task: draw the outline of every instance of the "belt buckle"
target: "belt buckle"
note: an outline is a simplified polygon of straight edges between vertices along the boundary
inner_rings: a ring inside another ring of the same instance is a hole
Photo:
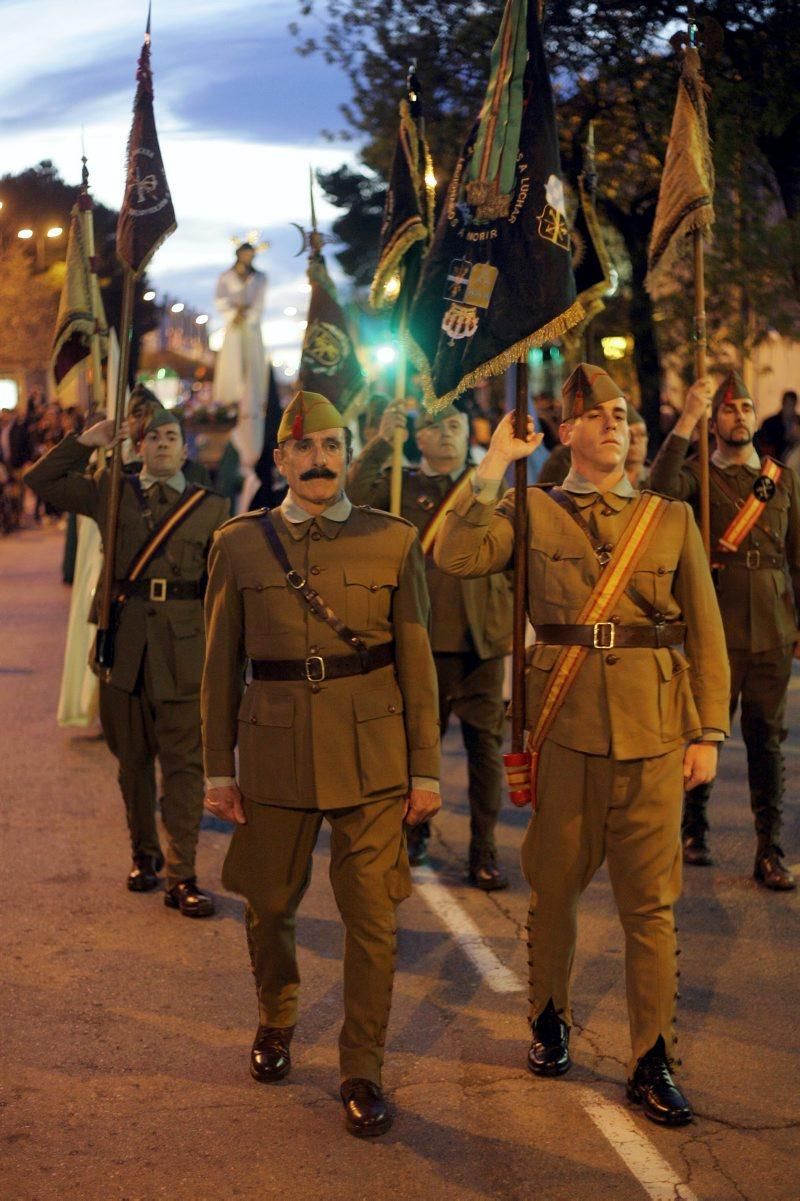
[[[612,649],[615,644],[615,625],[611,622],[599,622],[594,624],[593,631],[593,647],[597,649]]]
[[[751,549],[746,552],[746,567],[751,570],[757,569],[760,567],[761,557],[760,549]]]
[[[149,600],[156,602],[164,602],[167,598],[167,580],[164,578],[151,578],[149,582],[150,586],[149,593]]]
[[[307,681],[314,683],[319,683],[325,680],[326,674],[325,662],[321,655],[309,655],[305,661],[305,672]],[[318,669],[312,669],[312,664],[319,664]]]
[[[299,591],[305,587],[306,581],[300,572],[292,569],[286,574],[287,581],[292,588]]]

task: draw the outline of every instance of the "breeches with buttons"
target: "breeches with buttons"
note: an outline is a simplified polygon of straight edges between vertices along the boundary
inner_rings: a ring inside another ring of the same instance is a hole
[[[530,820],[521,851],[522,868],[531,890],[528,931],[530,1019],[537,1017],[550,999],[571,1025],[570,983],[577,933],[577,913],[580,896],[605,858],[625,937],[626,988],[632,1048],[631,1067],[662,1035],[668,1049],[672,1046],[676,984],[676,941],[673,907],[681,888],[680,826],[683,749],[656,758],[626,761],[578,753],[547,740],[542,749],[538,780],[538,811]]]
[[[300,976],[296,952],[296,912],[311,880],[313,851],[324,819],[330,824],[330,877],[336,903],[345,927],[344,964],[344,1020],[339,1039],[341,1076],[366,1078],[380,1084],[395,965],[397,904],[411,893],[411,882],[403,832],[404,797],[337,810],[296,809],[256,803],[244,798],[247,823],[236,827],[223,870],[224,887],[245,896],[248,945],[257,990],[260,1024],[290,1028],[297,1023]],[[324,934],[326,947],[338,936],[326,920]]]

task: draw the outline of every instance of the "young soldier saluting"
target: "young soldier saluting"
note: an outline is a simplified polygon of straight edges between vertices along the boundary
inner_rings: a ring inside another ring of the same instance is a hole
[[[215,912],[212,898],[196,886],[195,853],[203,807],[203,780],[200,729],[199,695],[204,649],[202,600],[206,558],[212,535],[229,514],[226,500],[197,485],[187,485],[182,469],[186,454],[181,424],[167,409],[156,409],[144,428],[139,448],[142,461],[140,473],[123,477],[117,537],[114,594],[118,614],[114,662],[109,681],[100,683],[100,717],[107,744],[117,759],[134,860],[126,885],[134,892],[155,890],[164,861],[157,832],[155,761],[158,756],[163,778],[162,817],[166,831],[167,905],[190,917],[205,917]],[[107,471],[85,475],[92,451],[112,447],[114,421],[102,420],[77,437],[69,435],[27,473],[28,486],[56,508],[93,517],[104,531],[109,496]]]
[[[712,563],[731,667],[731,720],[741,699],[741,729],[747,752],[749,785],[756,832],[754,879],[766,889],[785,890],[796,888],[795,878],[784,863],[780,837],[785,768],[780,744],[785,737],[785,708],[793,655],[800,658],[798,615],[800,611],[800,481],[794,472],[770,458],[761,460],[753,445],[757,414],[751,397],[739,375],[731,370],[713,395],[711,427],[717,443],[710,463]],[[682,415],[652,465],[652,486],[660,492],[689,501],[695,508],[699,502],[699,466],[686,458],[692,435],[708,404],[709,386],[702,380],[688,392]],[[709,781],[686,793],[683,826],[685,863],[703,866],[713,862],[707,844]]]
[[[714,778],[718,743],[726,732],[728,676],[721,620],[699,534],[688,506],[633,490],[624,469],[629,437],[625,398],[603,369],[581,363],[563,386],[560,436],[570,446],[572,468],[562,488],[527,490],[527,608],[537,639],[527,677],[527,714],[536,806],[521,849],[523,870],[532,890],[529,923],[530,1007],[533,1038],[527,1065],[538,1075],[559,1075],[570,1068],[568,1041],[572,1019],[569,992],[579,898],[605,857],[626,939],[626,981],[633,1056],[627,1094],[654,1120],[675,1126],[690,1121],[693,1112],[671,1077],[676,948],[673,912],[681,881],[680,820],[682,783],[694,785]],[[498,424],[486,457],[477,469],[475,495],[464,497],[446,519],[434,553],[443,570],[472,577],[504,569],[513,556],[513,492],[496,505],[497,492],[510,462],[530,455],[540,440],[529,421],[526,437],[515,437],[512,414]]]
[[[331,827],[331,883],[345,927],[344,978],[345,1019],[340,1036],[341,1094],[348,1131],[358,1136],[380,1135],[390,1127],[390,1114],[380,1085],[394,969],[396,905],[411,892],[403,820],[412,827],[438,810],[439,738],[435,671],[427,637],[429,608],[421,549],[413,527],[400,518],[352,505],[343,490],[348,461],[347,431],[340,413],[323,395],[299,391],[283,413],[274,459],[289,488],[279,509],[241,515],[219,531],[211,554],[207,609],[208,644],[202,703],[209,811],[237,823],[223,873],[224,886],[245,896],[248,943],[257,989],[260,1022],[251,1054],[251,1073],[259,1082],[276,1082],[290,1071],[290,1043],[297,1019],[299,978],[295,947],[296,911],[310,880],[313,850],[324,818]],[[249,660],[253,681],[244,689],[244,668]],[[234,752],[239,747],[239,776],[236,784]]]
[[[511,646],[512,601],[509,582],[503,573],[474,580],[458,580],[443,573],[433,564],[433,540],[446,512],[460,492],[471,487],[472,472],[468,463],[469,431],[468,416],[451,406],[436,415],[422,414],[416,422],[416,440],[423,457],[420,466],[403,472],[401,513],[418,530],[425,554],[426,577],[431,600],[431,642],[438,679],[441,729],[445,731],[451,711],[459,718],[467,756],[470,812],[469,878],[475,886],[487,892],[508,887],[508,877],[497,862],[495,829],[502,802],[503,770],[501,754],[505,708],[503,700],[504,658]],[[379,431],[352,465],[347,479],[350,500],[387,510],[390,500],[390,475],[384,470],[390,457],[395,426],[405,427],[405,413],[393,406],[383,416]],[[412,864],[425,861],[429,832],[427,823],[409,833],[409,854]]]

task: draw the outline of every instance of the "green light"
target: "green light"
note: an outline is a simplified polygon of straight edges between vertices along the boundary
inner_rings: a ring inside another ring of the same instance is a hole
[[[542,349],[537,347],[538,348],[533,348],[529,351],[528,360],[530,366],[537,367],[541,365],[543,361],[543,353]]]
[[[550,360],[553,362],[559,362],[562,357],[561,352],[559,348],[553,345],[550,350]]]

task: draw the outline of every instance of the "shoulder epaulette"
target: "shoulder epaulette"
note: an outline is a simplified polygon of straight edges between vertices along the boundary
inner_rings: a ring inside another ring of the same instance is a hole
[[[541,490],[549,490],[557,486],[554,482],[538,482],[530,486],[531,487]]]
[[[655,490],[651,488],[642,488],[638,490],[641,495],[654,495],[665,501],[669,501],[671,503],[685,503],[680,499]]]
[[[219,527],[219,531],[224,530],[238,522],[262,516],[269,511],[265,507],[257,510],[251,510],[234,516],[230,518]]]
[[[365,513],[374,514],[379,517],[384,518],[404,524],[415,530],[416,528],[412,522],[399,515],[393,514],[386,510],[378,509],[365,503],[364,505],[354,505],[353,508]]]

